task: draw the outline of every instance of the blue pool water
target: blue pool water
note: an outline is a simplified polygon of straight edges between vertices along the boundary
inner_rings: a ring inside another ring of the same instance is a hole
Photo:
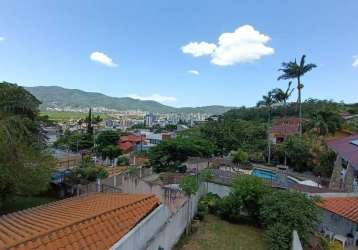
[[[277,175],[273,172],[268,170],[258,169],[254,169],[251,174],[251,175],[261,178],[265,179],[270,180],[276,181],[277,179]]]

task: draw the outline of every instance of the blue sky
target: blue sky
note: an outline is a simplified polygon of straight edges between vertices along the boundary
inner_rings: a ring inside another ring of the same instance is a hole
[[[279,75],[278,69],[283,61],[288,61],[306,54],[308,62],[314,62],[319,66],[304,77],[303,98],[311,97],[358,103],[358,33],[357,22],[358,0],[338,0],[264,1],[260,0],[252,1],[167,1],[136,1],[48,1],[2,0],[0,4],[0,80],[15,82],[25,86],[53,85],[99,92],[112,96],[133,96],[139,98],[152,98],[173,106],[197,106],[217,104],[236,106],[253,106],[270,88],[287,86],[287,82],[276,80]]]

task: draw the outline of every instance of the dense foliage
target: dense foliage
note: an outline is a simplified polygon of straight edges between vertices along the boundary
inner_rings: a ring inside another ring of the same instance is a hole
[[[231,222],[239,222],[249,220],[265,228],[265,234],[270,250],[285,250],[290,248],[292,237],[292,231],[297,230],[301,240],[306,243],[310,234],[312,233],[319,219],[319,210],[315,204],[316,200],[307,196],[303,193],[279,190],[272,190],[263,184],[260,178],[245,175],[239,177],[234,181],[231,192],[228,196],[221,198],[210,193],[203,197],[199,202],[199,218],[202,218],[206,213],[211,212],[217,214],[222,218]]]
[[[49,154],[45,152],[45,145],[46,137],[41,127],[42,119],[39,115],[39,106],[40,102],[32,95],[23,88],[11,83],[4,82],[0,84],[0,192],[1,196],[0,207],[4,199],[13,197],[15,195],[31,195],[36,194],[47,189],[51,176],[51,171],[55,164],[54,160]]]
[[[319,210],[315,204],[313,199],[300,192],[286,191],[276,191],[264,196],[260,201],[261,206],[260,213],[261,223],[269,230],[267,235],[272,249],[288,249],[286,248],[281,248],[277,246],[282,235],[278,233],[278,229],[282,229],[286,228],[288,231],[286,237],[291,237],[292,230],[297,230],[301,240],[306,243],[310,234],[312,233],[319,218]]]
[[[209,157],[213,154],[214,149],[214,145],[205,139],[195,138],[178,137],[174,139],[165,140],[149,151],[149,157],[150,163],[153,168],[156,172],[170,171],[174,171],[181,163],[185,162],[188,158],[192,156]]]
[[[67,177],[67,181],[71,184],[85,184],[96,181],[98,179],[102,179],[107,178],[108,174],[107,170],[103,167],[101,166],[97,166],[92,162],[91,161],[89,157],[85,157],[80,163],[78,167],[72,169],[70,175]]]

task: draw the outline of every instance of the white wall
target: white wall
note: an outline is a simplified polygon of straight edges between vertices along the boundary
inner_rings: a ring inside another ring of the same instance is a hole
[[[356,224],[349,220],[348,220],[341,216],[339,216],[324,209],[322,209],[323,213],[322,214],[322,218],[321,223],[319,226],[318,230],[320,230],[324,227],[327,227],[331,232],[332,230],[335,234],[339,234],[345,236],[350,233],[352,232],[354,235],[356,228]]]
[[[299,237],[297,231],[294,230],[293,233],[292,245],[291,249],[294,250],[303,250]]]
[[[216,194],[221,197],[228,196],[231,191],[231,188],[228,186],[218,184],[208,182],[210,183],[205,183],[205,187],[207,187],[207,192],[212,192],[210,193]]]
[[[205,190],[202,184],[197,194],[185,202],[181,207],[177,209],[176,213],[172,213],[170,209],[164,204],[161,205],[157,208],[134,228],[124,237],[119,241],[113,245],[111,249],[118,250],[143,250],[141,249],[157,250],[161,247],[166,250],[172,248],[180,238],[188,224],[194,216],[197,210],[198,199],[204,194]]]

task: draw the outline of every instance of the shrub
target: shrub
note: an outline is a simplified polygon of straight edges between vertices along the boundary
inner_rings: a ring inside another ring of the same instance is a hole
[[[232,222],[236,222],[239,221],[240,217],[240,213],[242,206],[241,200],[233,194],[231,193],[230,195],[225,197],[220,200],[219,201],[217,208],[217,213],[221,218]]]
[[[232,187],[232,199],[238,199],[240,204],[241,204],[244,211],[252,218],[256,220],[259,216],[260,210],[260,204],[259,202],[262,197],[270,192],[270,188],[269,190],[267,186],[266,187],[260,178],[246,175],[238,176],[233,182]]]
[[[309,235],[313,232],[315,226],[318,221],[319,211],[312,198],[307,197],[305,194],[297,192],[287,191],[277,191],[267,195],[261,199],[261,205],[260,216],[263,224],[268,230],[274,225],[278,223],[286,226],[291,234],[293,230],[297,230],[301,240],[306,243]],[[275,232],[274,230],[270,233],[273,238],[281,237],[283,236],[272,236]],[[290,241],[291,237],[289,234],[287,241]],[[280,234],[278,230],[276,234]]]
[[[267,241],[270,250],[285,250],[290,249],[292,231],[290,231],[290,229],[287,225],[280,223],[276,223],[271,225],[270,225],[265,232],[265,237]]]
[[[128,157],[123,155],[123,156],[118,157],[117,164],[119,166],[127,166],[129,165],[129,161]]]
[[[200,199],[199,204],[207,208],[208,212],[215,214],[218,208],[218,205],[220,201],[220,197],[217,195],[212,193],[208,193]]]

